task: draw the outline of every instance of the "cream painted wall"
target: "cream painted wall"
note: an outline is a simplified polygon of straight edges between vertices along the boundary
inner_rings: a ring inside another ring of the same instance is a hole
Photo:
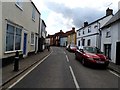
[[[1,42],[0,47],[0,60],[2,57],[2,2],[0,0],[0,44]]]
[[[36,9],[35,20],[36,21],[32,20],[32,11],[34,6],[33,5],[31,2],[23,2],[22,6],[22,10],[17,6],[15,2],[3,2],[2,5],[3,5],[2,8],[3,10],[2,15],[3,15],[2,19],[2,23],[3,29],[2,27],[3,32],[3,36],[2,38],[4,39],[2,43],[3,43],[3,46],[5,46],[5,43],[6,39],[5,41],[6,35],[6,28],[7,20],[9,20],[23,27],[23,31],[24,33],[24,31],[27,32],[28,36],[27,34],[27,52],[30,52],[35,50],[35,44],[33,45],[31,45],[31,32],[35,33],[34,34],[34,40],[35,38],[35,34],[39,32],[38,31],[39,19],[40,15],[37,11]],[[4,54],[5,50],[5,47],[3,47],[3,57],[8,57],[14,55],[14,53],[12,53]],[[23,44],[23,33],[22,34],[22,46]],[[23,46],[22,47],[23,49]]]

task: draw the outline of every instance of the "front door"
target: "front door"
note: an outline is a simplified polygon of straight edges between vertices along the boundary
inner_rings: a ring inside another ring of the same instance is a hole
[[[24,37],[23,48],[23,54],[25,57],[27,50],[27,33],[24,33]]]
[[[111,44],[104,44],[104,48],[105,54],[110,60],[111,58]]]
[[[120,65],[120,42],[115,43],[117,44],[116,47],[116,64],[119,65]]]
[[[35,53],[37,53],[37,42],[38,40],[36,35],[35,40]]]

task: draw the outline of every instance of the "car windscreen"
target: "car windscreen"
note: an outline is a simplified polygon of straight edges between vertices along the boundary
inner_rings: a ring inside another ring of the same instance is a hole
[[[77,47],[75,45],[71,44],[70,47]]]
[[[86,52],[95,53],[101,53],[101,52],[98,48],[94,47],[84,47],[84,49]]]

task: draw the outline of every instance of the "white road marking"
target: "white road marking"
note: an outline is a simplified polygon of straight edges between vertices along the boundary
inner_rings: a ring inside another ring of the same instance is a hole
[[[49,57],[53,52],[52,50],[51,53],[43,59],[36,65],[30,70],[20,78],[14,83],[13,84],[9,86],[7,90],[8,90],[13,87],[19,82],[32,71],[39,65]]]
[[[67,62],[69,62],[68,56],[66,55]]]
[[[69,68],[73,78],[73,80],[77,89],[78,90],[80,90],[80,88],[75,76],[75,75],[71,66],[69,66]],[[67,62],[69,62],[68,56],[66,55]]]
[[[120,78],[120,76],[116,73],[110,70],[108,70],[109,72]]]
[[[77,81],[72,68],[73,67],[69,66],[70,70],[71,73],[76,87],[78,89],[76,90],[80,90],[80,88]]]
[[[65,54],[66,54],[65,50],[64,53]]]

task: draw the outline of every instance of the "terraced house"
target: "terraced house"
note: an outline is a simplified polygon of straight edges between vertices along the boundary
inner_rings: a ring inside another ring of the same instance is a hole
[[[28,55],[28,54],[33,52],[37,52],[38,48],[38,44],[37,46],[38,40],[38,31],[40,26],[39,25],[40,13],[34,4],[31,0],[26,0],[23,2],[19,2],[19,0],[16,0],[16,2],[0,2],[0,5],[2,9],[2,20],[0,20],[0,22],[3,24],[0,24],[2,28],[0,34],[0,38],[2,38],[2,42],[0,39],[0,59],[2,59],[3,65],[8,62],[9,62],[13,61],[13,57],[14,57],[16,51],[19,51],[20,55],[24,57]]]
[[[117,13],[102,27],[102,31],[101,46],[101,50],[104,51],[105,55],[109,57],[111,60],[111,62],[116,63],[114,64],[120,65],[120,8]]]
[[[95,46],[99,48],[102,46],[100,46],[101,44],[101,27],[102,27],[112,18],[113,14],[113,10],[108,8],[106,11],[106,15],[102,17],[101,18],[94,21],[89,24],[88,22],[84,22],[84,26],[77,30],[77,46]]]

